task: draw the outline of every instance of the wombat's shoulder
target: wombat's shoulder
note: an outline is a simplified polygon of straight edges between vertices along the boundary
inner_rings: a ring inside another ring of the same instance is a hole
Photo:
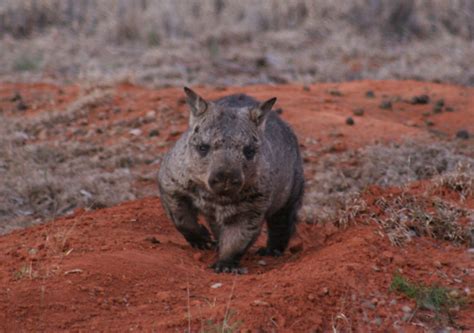
[[[223,97],[214,101],[214,103],[223,107],[237,108],[246,107],[251,107],[258,106],[259,102],[255,99],[245,94],[233,94],[235,95],[231,95]]]

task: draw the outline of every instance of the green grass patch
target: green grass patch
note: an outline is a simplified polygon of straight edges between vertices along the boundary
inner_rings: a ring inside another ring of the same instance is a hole
[[[459,310],[465,303],[464,299],[460,295],[455,289],[449,289],[438,284],[426,285],[422,283],[415,283],[400,275],[396,274],[393,278],[392,282],[390,286],[390,291],[399,292],[416,301],[417,309],[435,311],[435,318],[439,321],[446,321],[446,320],[452,324],[454,323],[453,313],[455,309]]]

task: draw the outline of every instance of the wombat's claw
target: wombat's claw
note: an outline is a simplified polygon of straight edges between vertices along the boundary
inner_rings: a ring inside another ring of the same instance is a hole
[[[280,250],[276,249],[272,249],[267,247],[262,247],[258,249],[256,253],[261,256],[268,256],[279,257],[283,255],[283,254]]]
[[[193,248],[197,248],[203,250],[210,249],[214,249],[217,245],[215,241],[209,240],[202,240],[198,241],[195,241],[189,242],[190,244]]]
[[[241,267],[236,263],[234,262],[230,262],[218,261],[212,265],[211,268],[217,273],[222,273],[243,274],[247,274],[248,272],[247,268]]]

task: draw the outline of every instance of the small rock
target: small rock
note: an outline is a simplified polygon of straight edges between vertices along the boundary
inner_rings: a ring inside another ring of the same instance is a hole
[[[22,143],[26,142],[29,138],[28,134],[24,132],[20,131],[16,131],[18,132],[13,133],[13,137],[14,141]]]
[[[466,130],[460,130],[456,133],[456,137],[462,139],[466,140],[470,138],[470,133]]]
[[[433,113],[436,114],[441,113],[443,109],[443,107],[435,104],[433,107]]]
[[[410,102],[412,104],[428,104],[430,101],[430,97],[428,95],[424,94],[421,94],[423,95],[413,96]]]
[[[20,93],[19,92],[15,92],[13,96],[10,99],[11,102],[14,102],[22,100],[22,97]]]
[[[458,298],[459,296],[459,291],[454,289],[449,292],[449,296],[453,298]]]
[[[385,100],[384,102],[383,100],[379,106],[380,110],[381,109],[391,110],[392,108],[392,103],[391,101]]]
[[[369,301],[365,301],[362,303],[366,308],[371,309],[375,309],[376,307],[376,305]]]
[[[351,126],[355,124],[355,122],[353,118],[351,117],[347,117],[345,123],[346,121],[346,124]]]
[[[405,305],[402,307],[402,311],[406,313],[411,313],[412,311],[411,307],[407,305]]]
[[[309,298],[307,299],[311,301],[315,300],[315,295],[310,293],[311,294],[308,294],[307,298]]]
[[[150,120],[154,120],[156,116],[156,112],[157,111],[151,110],[146,113],[145,118]]]
[[[437,260],[436,259],[433,263],[433,265],[437,268],[441,268],[442,266],[441,262]]]
[[[221,287],[222,287],[223,284],[218,282],[219,283],[215,283],[210,286],[212,289],[217,289]]]
[[[446,104],[445,103],[444,99],[440,99],[436,101],[435,104],[436,105],[438,105],[442,107]]]
[[[329,147],[328,146],[328,151],[332,153],[341,152],[343,152],[347,150],[347,145],[344,143],[340,141],[336,141],[336,142]]]
[[[252,303],[252,305],[259,306],[265,306],[267,307],[271,305],[267,302],[260,300],[254,300]]]
[[[376,272],[379,272],[381,270],[380,267],[379,267],[375,265],[371,268]]]
[[[65,272],[64,271],[64,275],[74,274],[81,273],[84,271],[81,269],[71,269],[73,270],[69,270]]]
[[[339,96],[337,97],[343,96],[342,92],[340,92],[340,91],[336,89],[333,89],[329,91],[330,95],[335,96]]]
[[[407,120],[405,124],[408,126],[413,127],[417,126],[415,121],[411,120]]]
[[[148,136],[151,137],[155,137],[160,135],[160,131],[157,129],[153,129],[149,132]]]
[[[267,264],[268,263],[264,260],[259,260],[258,263],[260,266],[266,266]]]
[[[134,136],[138,136],[142,135],[142,130],[137,128],[133,128],[135,129],[131,129],[129,132],[130,134]]]
[[[154,236],[149,236],[151,237],[147,237],[146,240],[147,241],[153,244],[160,244],[161,242]]]
[[[327,287],[323,287],[320,291],[319,294],[320,296],[324,296],[329,294],[329,289]]]
[[[366,92],[365,95],[367,98],[375,98],[375,93],[371,90],[370,90]]]
[[[434,126],[434,122],[432,120],[428,119],[425,120],[425,125],[430,127]]]
[[[358,108],[353,110],[353,114],[356,116],[363,116],[364,114],[364,109],[362,108]]]
[[[28,105],[22,100],[18,101],[18,102],[16,107],[18,111],[24,111],[28,109]]]

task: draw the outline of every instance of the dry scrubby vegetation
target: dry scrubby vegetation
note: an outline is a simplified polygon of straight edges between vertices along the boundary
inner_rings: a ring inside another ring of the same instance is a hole
[[[474,71],[470,63],[474,56],[474,2],[467,0],[446,1],[442,0],[405,0],[389,1],[377,0],[333,1],[326,0],[254,1],[207,0],[203,1],[142,0],[138,1],[115,0],[93,1],[58,0],[4,0],[0,4],[0,77],[12,79],[40,79],[51,78],[117,81],[126,80],[155,86],[203,83],[228,85],[267,82],[297,81],[301,82],[393,78],[410,78],[447,81],[473,85]]]
[[[102,148],[89,144],[74,142],[35,143],[25,144],[23,140],[18,138],[18,134],[23,132],[12,133],[4,126],[0,126],[0,234],[15,228],[66,214],[79,207],[98,208],[136,198],[132,186],[133,177],[129,168],[120,166],[120,160],[132,152],[125,147]],[[2,124],[7,123],[3,118]]]
[[[90,209],[105,207],[149,194],[149,189],[144,188],[138,189],[134,186],[135,181],[152,179],[154,175],[142,171],[137,173],[135,167],[159,162],[160,155],[151,155],[142,142],[130,140],[120,140],[113,144],[100,145],[84,140],[56,140],[54,136],[65,137],[70,125],[85,119],[99,106],[109,103],[114,92],[108,90],[96,89],[82,95],[63,110],[52,111],[21,119],[0,117],[0,235],[15,228],[21,227],[51,219],[61,215],[68,214],[78,207]],[[88,135],[93,129],[88,131],[80,128],[75,131],[80,135]],[[115,123],[113,130],[126,130]]]
[[[309,223],[322,222],[334,222],[343,228],[358,218],[364,221],[375,221],[394,245],[400,245],[416,236],[424,236],[461,243],[474,243],[472,232],[474,228],[474,212],[445,201],[436,195],[436,190],[446,188],[459,193],[461,201],[474,193],[474,159],[471,151],[459,148],[453,143],[434,143],[430,144],[408,141],[402,144],[383,145],[379,144],[340,154],[332,155],[322,158],[318,164],[309,167],[314,169],[314,175],[308,182],[301,217]],[[398,194],[377,195],[375,202],[368,203],[361,197],[370,185],[377,185],[381,187],[398,187],[402,189]],[[419,195],[411,194],[409,190],[403,190],[406,185],[419,180],[426,180],[430,182],[430,191]],[[464,225],[459,224],[460,218],[465,218],[471,221]],[[372,209],[367,209],[370,204]]]

